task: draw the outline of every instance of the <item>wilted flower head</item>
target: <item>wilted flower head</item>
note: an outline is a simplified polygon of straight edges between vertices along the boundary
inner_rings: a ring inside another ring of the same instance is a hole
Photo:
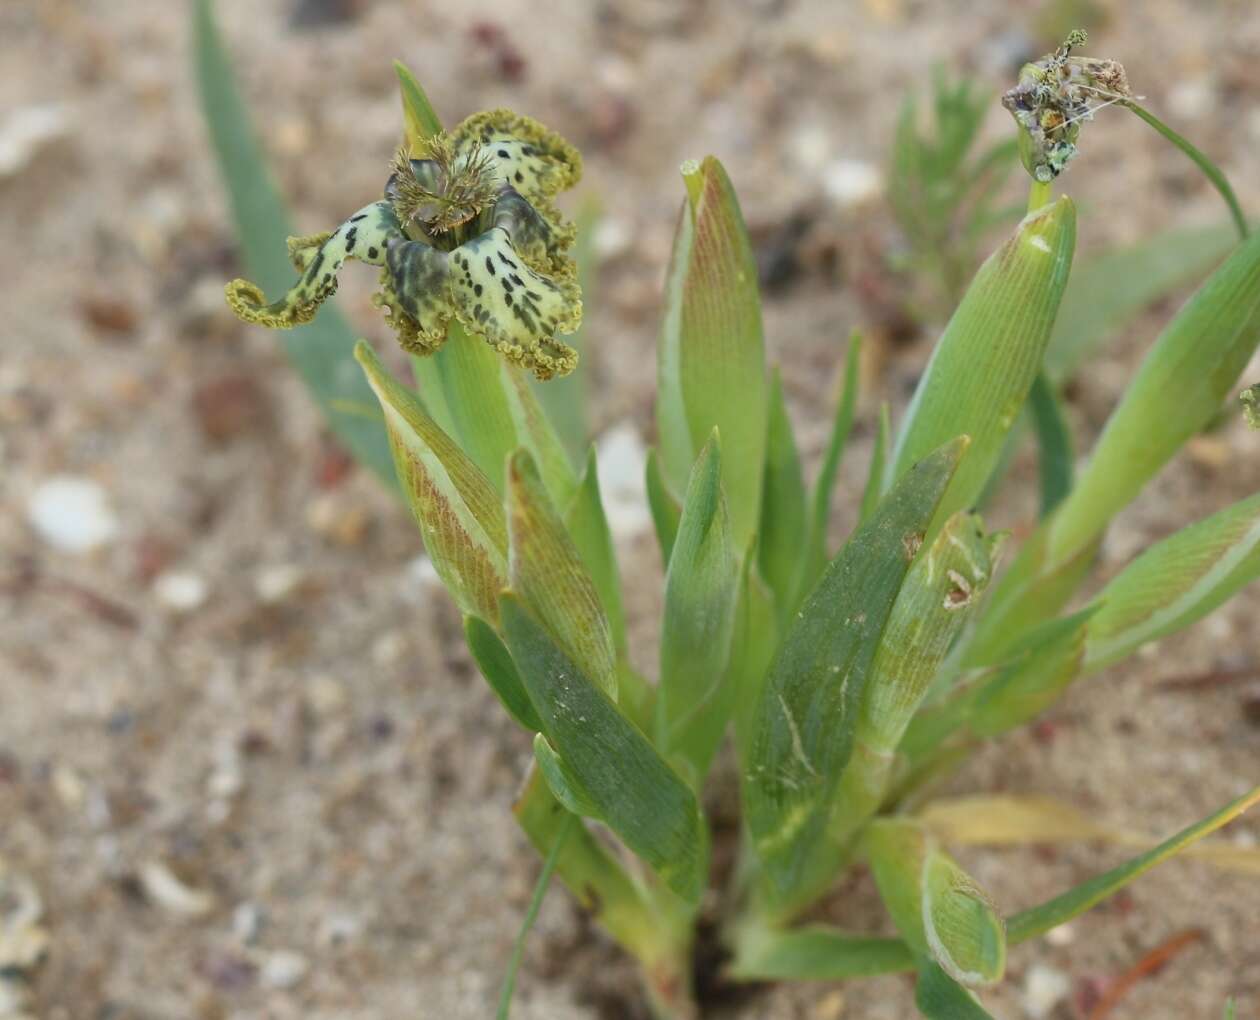
[[[1076,142],[1082,122],[1092,119],[1094,112],[1104,106],[1132,98],[1123,65],[1111,60],[1070,56],[1072,48],[1085,44],[1088,35],[1082,30],[1073,31],[1055,52],[1022,68],[1019,83],[1001,97],[1003,106],[1010,111],[1023,130],[1019,133],[1020,153],[1026,169],[1038,181],[1046,183],[1058,176],[1077,152]],[[1091,106],[1090,100],[1104,100]]]
[[[576,366],[577,353],[555,338],[578,328],[583,310],[574,264],[566,253],[574,240],[574,228],[562,219],[552,200],[581,176],[580,154],[561,137],[531,119],[500,109],[473,115],[452,131],[425,139],[423,152],[400,151],[393,162],[382,200],[362,208],[333,232],[288,239],[289,256],[301,277],[285,296],[267,305],[259,287],[239,278],[226,287],[228,302],[241,319],[274,328],[289,328],[312,320],[322,302],[336,291],[338,273],[347,258],[382,266],[377,304],[385,309],[404,349],[421,354],[433,353],[444,343],[451,319],[542,379],[569,373]]]

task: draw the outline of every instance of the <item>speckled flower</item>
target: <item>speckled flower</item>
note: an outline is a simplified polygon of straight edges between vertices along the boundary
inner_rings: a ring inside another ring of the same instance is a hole
[[[1023,129],[1019,136],[1021,157],[1027,170],[1036,180],[1046,183],[1058,176],[1077,152],[1076,142],[1083,122],[1092,119],[1094,112],[1102,107],[1132,98],[1123,66],[1114,60],[1070,56],[1072,49],[1087,42],[1086,32],[1078,30],[1071,33],[1063,45],[1053,53],[1036,62],[1025,65],[1021,71],[1019,83],[1003,95],[1002,102]]]
[[[336,291],[338,273],[347,258],[382,266],[377,304],[385,310],[403,348],[421,354],[436,352],[445,341],[451,319],[542,379],[568,374],[576,365],[577,353],[555,338],[579,327],[582,311],[581,296],[569,250],[575,230],[560,217],[553,198],[580,178],[581,162],[578,152],[554,132],[509,110],[500,109],[473,115],[451,132],[427,138],[421,160],[401,151],[393,162],[383,200],[364,207],[332,232],[288,239],[289,255],[301,277],[286,295],[268,305],[259,287],[239,278],[226,287],[228,302],[241,319],[274,328],[288,328],[311,321],[323,301]]]

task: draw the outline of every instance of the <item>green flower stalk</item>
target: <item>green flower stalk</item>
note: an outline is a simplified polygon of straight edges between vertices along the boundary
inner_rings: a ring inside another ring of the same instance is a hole
[[[581,295],[569,249],[576,233],[554,206],[555,195],[576,183],[581,173],[581,156],[563,138],[529,118],[501,109],[472,115],[451,132],[429,136],[419,154],[401,150],[393,161],[382,199],[362,208],[333,231],[287,240],[290,259],[302,277],[282,298],[267,304],[260,287],[239,278],[226,287],[227,302],[242,320],[282,330],[312,321],[322,303],[335,292],[341,267],[351,259],[382,267],[375,303],[384,309],[402,347],[415,354],[432,354],[444,344],[452,318],[470,334],[480,336],[510,362],[531,370],[540,380],[566,375],[577,365],[576,352],[555,338],[579,328],[582,311]]]

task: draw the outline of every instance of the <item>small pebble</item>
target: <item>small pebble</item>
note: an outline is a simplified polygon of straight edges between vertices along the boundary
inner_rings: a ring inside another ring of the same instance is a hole
[[[263,914],[261,908],[255,903],[247,901],[237,905],[233,911],[232,918],[232,933],[242,943],[248,945],[255,942],[261,930],[263,921]]]
[[[255,578],[255,591],[261,601],[270,604],[276,604],[284,601],[301,587],[306,578],[306,574],[303,568],[297,564],[285,563],[268,566],[260,569]]]
[[[196,573],[185,571],[168,571],[159,575],[152,586],[156,597],[163,606],[177,613],[188,613],[201,607],[205,602],[208,595],[208,586],[204,579]]]
[[[270,954],[263,963],[261,971],[261,981],[264,986],[275,989],[289,989],[300,983],[309,971],[310,963],[303,955],[287,950],[279,950]]]
[[[1075,930],[1071,923],[1064,923],[1050,930],[1046,935],[1046,940],[1050,945],[1062,947],[1069,945],[1075,940]]]
[[[306,692],[306,701],[312,711],[317,716],[326,718],[335,714],[347,704],[347,696],[344,686],[333,678],[326,676],[317,676],[308,684]]]
[[[0,178],[13,176],[23,169],[41,149],[53,142],[70,135],[72,127],[69,107],[59,103],[48,103],[20,108],[9,113],[0,127]]]
[[[140,884],[147,897],[153,902],[174,914],[190,918],[202,917],[211,912],[215,905],[214,897],[208,892],[191,887],[174,874],[165,863],[156,860],[144,863],[139,872]]]
[[[824,192],[838,207],[847,208],[859,206],[875,198],[881,193],[883,184],[882,174],[877,166],[868,162],[850,159],[838,159],[829,164],[822,172]]]
[[[27,511],[28,520],[44,541],[60,551],[79,553],[89,552],[111,541],[118,534],[119,522],[109,504],[105,490],[92,479],[60,474],[46,480],[36,488],[29,501]]]
[[[1028,970],[1021,995],[1021,1001],[1025,1014],[1032,1020],[1039,1020],[1050,1015],[1057,1005],[1071,993],[1071,981],[1066,973],[1047,965],[1039,962],[1033,964]]]
[[[840,1020],[845,1011],[845,997],[842,991],[836,990],[821,998],[813,1008],[810,1015],[812,1020]]]

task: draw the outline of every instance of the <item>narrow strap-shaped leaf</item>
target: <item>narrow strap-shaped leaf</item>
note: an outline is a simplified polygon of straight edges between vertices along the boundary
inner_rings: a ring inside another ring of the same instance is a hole
[[[594,583],[611,626],[614,646],[620,658],[626,650],[626,631],[619,570],[612,536],[601,499],[595,447],[591,446],[588,452],[582,476],[564,514],[565,525]]]
[[[1053,382],[1061,384],[1075,372],[1106,338],[1146,307],[1175,288],[1201,277],[1229,253],[1237,241],[1235,232],[1226,225],[1204,228],[1172,228],[1132,245],[1106,251],[1081,260],[1070,277],[1045,357],[1045,372]]]
[[[880,404],[876,436],[868,472],[868,477],[862,498],[859,522],[865,522],[874,511],[883,493],[883,481],[886,470],[886,457],[891,434],[891,416],[890,405],[885,401]]]
[[[852,426],[858,392],[862,343],[862,336],[855,331],[850,338],[845,364],[842,387],[837,402],[828,443],[820,470],[812,494],[812,504],[807,541],[806,569],[802,573],[802,595],[811,588],[829,558],[826,541],[835,482]]]
[[[739,563],[733,544],[722,486],[722,461],[716,430],[694,466],[686,492],[680,525],[667,570],[660,659],[660,681],[657,693],[657,745],[669,760],[676,755],[686,761],[698,782],[706,774],[729,720],[733,694],[728,668],[739,587]]]
[[[507,643],[541,719],[548,739],[579,781],[602,820],[686,902],[695,904],[704,888],[707,865],[707,835],[696,798],[689,786],[669,767],[643,735],[553,639],[510,591],[501,598],[501,614]]]
[[[287,290],[294,274],[281,239],[295,232],[233,79],[231,63],[215,21],[213,0],[197,0],[194,6],[194,43],[198,85],[204,114],[250,275],[268,293]],[[337,409],[345,406],[371,406],[371,391],[351,363],[356,338],[331,302],[313,322],[282,334],[284,349],[321,408],[331,429],[357,459],[389,483],[394,479],[393,463],[386,434],[377,421]]]
[[[1029,407],[1038,445],[1040,496],[1040,513],[1043,518],[1049,515],[1071,490],[1074,460],[1070,430],[1060,401],[1044,372],[1037,375],[1029,395]]]
[[[925,960],[920,969],[915,990],[915,1004],[922,1015],[929,1020],[994,1020],[991,1014],[986,1011],[975,996],[952,978],[939,965]]]
[[[570,815],[565,820],[553,840],[536,883],[533,895],[515,942],[502,989],[496,1020],[509,1020],[511,1003],[527,937],[536,920],[565,843],[575,822]]]
[[[726,445],[741,455],[728,466],[725,483],[736,545],[745,548],[755,529],[760,512],[767,406],[766,375],[756,263],[732,184],[718,160],[708,156],[700,164],[690,161],[682,167],[688,196],[680,215],[665,291],[665,315],[658,352],[658,424],[664,472],[675,492],[682,492],[692,463],[715,426]]]
[[[442,581],[461,610],[495,624],[498,619],[498,595],[508,577],[507,528],[500,497],[488,478],[426,413],[415,393],[395,381],[365,341],[355,347],[355,354],[383,411],[400,486],[424,537],[426,549]]]
[[[858,710],[879,639],[905,575],[967,444],[961,437],[945,446],[911,469],[838,555],[794,619],[774,661],[753,718],[743,783],[746,814],[757,854],[787,912],[803,904],[828,884],[840,850],[826,842],[826,830],[839,777],[851,753]]]
[[[587,792],[580,778],[572,772],[544,734],[540,732],[535,734],[533,749],[536,763],[552,793],[565,809],[575,815],[601,820],[601,812],[598,804]]]
[[[614,702],[617,698],[617,659],[610,625],[596,587],[546,490],[533,458],[523,449],[512,454],[508,467],[509,582],[559,645]]]
[[[1087,466],[1053,520],[1047,560],[1050,567],[1065,561],[1104,530],[1107,524],[1175,454],[1187,440],[1214,418],[1260,341],[1260,233],[1241,244],[1192,297],[1160,335],[1110,417]]]
[[[464,617],[464,630],[466,643],[480,671],[511,716],[525,729],[536,733],[542,729],[542,724],[535,710],[510,654],[493,628],[479,617],[470,614]]]
[[[806,496],[799,454],[784,399],[780,374],[776,368],[771,375],[765,472],[758,546],[761,572],[775,594],[781,618],[794,611],[805,549],[802,539],[806,528]]]
[[[664,564],[668,564],[676,537],[682,508],[670,492],[663,473],[660,459],[655,449],[649,449],[645,467],[647,497],[656,535]]]
[[[1009,941],[1014,944],[1036,937],[1077,916],[1111,895],[1153,867],[1225,825],[1260,800],[1259,786],[1201,821],[1183,830],[1151,850],[1081,884],[1053,899],[1009,918],[1007,924]]]
[[[1000,455],[1007,435],[1018,416],[1040,366],[1071,264],[1075,241],[1075,207],[1066,197],[1026,215],[1015,234],[984,263],[948,324],[919,383],[898,436],[891,477],[898,478],[918,459],[952,436],[967,434],[973,442],[938,512],[935,528],[956,511],[975,504]]]
[[[1206,615],[1260,575],[1260,493],[1187,527],[1150,547],[1108,584],[1096,598],[1100,608],[1089,624],[1086,669],[1095,670],[1126,657],[1146,642],[1175,632]]]
[[[1148,848],[1157,841],[1149,835],[1097,821],[1069,803],[1037,795],[991,794],[934,799],[915,816],[945,842],[954,845],[1018,846],[1036,844],[1093,841],[1133,848]],[[1223,871],[1260,876],[1260,848],[1221,841],[1206,840],[1183,847],[1182,856],[1210,864]]]

